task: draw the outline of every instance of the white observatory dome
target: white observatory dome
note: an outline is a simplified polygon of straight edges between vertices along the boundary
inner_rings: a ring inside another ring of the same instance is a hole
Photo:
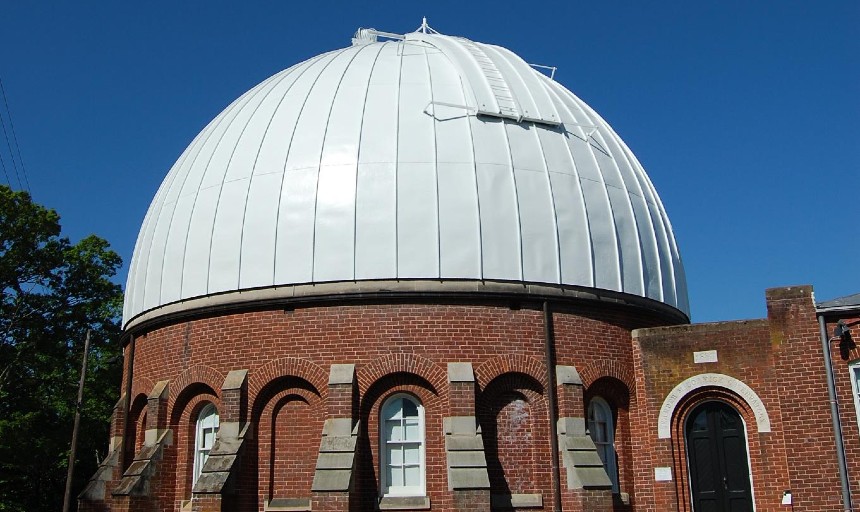
[[[234,101],[194,139],[164,179],[144,219],[131,262],[124,306],[124,326],[136,319],[195,307],[227,294],[233,302],[261,291],[291,293],[333,283],[365,289],[372,283],[410,282],[413,287],[449,282],[530,284],[613,292],[652,299],[688,314],[687,292],[683,269],[668,217],[653,186],[639,162],[610,126],[579,98],[505,48],[432,33],[417,32],[399,36],[360,29],[352,46],[320,55],[275,74]]]

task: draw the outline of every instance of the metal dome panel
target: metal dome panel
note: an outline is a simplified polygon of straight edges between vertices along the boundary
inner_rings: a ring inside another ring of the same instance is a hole
[[[270,77],[231,104],[195,138],[165,178],[144,219],[130,267],[124,311],[124,324],[142,313],[178,301],[225,292],[313,283],[409,279],[450,280],[492,280],[592,287],[650,298],[689,312],[683,269],[668,218],[651,182],[632,153],[610,127],[584,102],[504,48],[437,34],[414,33],[395,41],[366,41],[310,59]]]

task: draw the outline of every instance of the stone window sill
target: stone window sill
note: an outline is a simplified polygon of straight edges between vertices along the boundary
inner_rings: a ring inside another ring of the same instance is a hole
[[[491,496],[491,504],[493,509],[508,510],[518,509],[539,508],[543,507],[542,495],[538,493],[536,494],[519,494],[501,495],[495,494]]]
[[[387,496],[379,499],[378,510],[430,510],[430,501],[429,497],[411,497]]]
[[[264,506],[264,511],[269,512],[303,512],[312,510],[310,498],[277,498],[265,501]]]

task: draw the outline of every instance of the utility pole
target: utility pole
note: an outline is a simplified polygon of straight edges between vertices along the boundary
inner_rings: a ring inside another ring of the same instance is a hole
[[[74,471],[74,464],[76,453],[77,441],[80,419],[80,411],[82,403],[85,378],[87,366],[88,352],[90,340],[90,329],[88,329],[86,335],[84,349],[82,366],[77,399],[75,406],[75,414],[70,453],[69,458],[66,484],[64,497],[63,512],[69,512],[70,505],[72,482]]]

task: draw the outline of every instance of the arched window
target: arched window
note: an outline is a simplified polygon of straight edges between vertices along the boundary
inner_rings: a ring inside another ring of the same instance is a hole
[[[424,414],[423,407],[414,396],[400,393],[394,395],[385,401],[381,409],[380,419],[381,449],[380,447],[381,483],[380,489],[383,496],[423,496],[425,492]]]
[[[219,417],[218,412],[214,405],[210,403],[203,408],[198,416],[195,434],[194,465],[194,484],[198,480],[204,465],[214,444],[219,427]]]
[[[603,398],[595,397],[590,402],[588,408],[588,427],[591,437],[594,442],[607,474],[612,483],[612,489],[614,493],[619,493],[619,488],[617,466],[614,444],[614,428],[612,411],[608,403]]]

